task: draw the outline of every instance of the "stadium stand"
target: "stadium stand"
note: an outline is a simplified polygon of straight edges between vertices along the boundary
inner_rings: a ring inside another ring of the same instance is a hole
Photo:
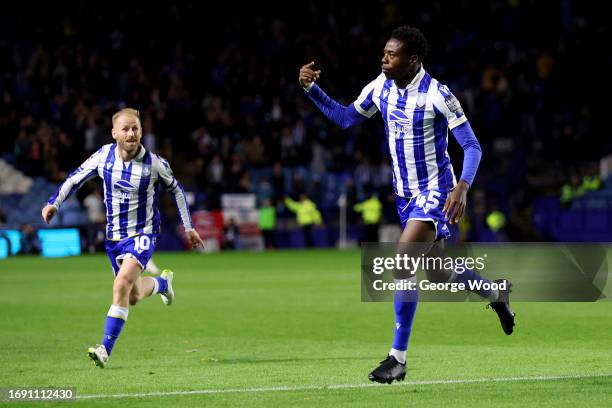
[[[306,1],[303,13],[293,13],[281,2],[242,6],[232,11],[232,20],[215,19],[204,4],[192,2],[155,7],[136,2],[123,11],[106,4],[75,4],[68,15],[53,5],[40,5],[36,25],[23,26],[3,15],[0,57],[5,75],[0,81],[0,155],[26,176],[0,177],[0,186],[11,185],[12,192],[1,190],[0,208],[7,212],[11,223],[33,222],[50,189],[100,145],[110,142],[110,117],[116,109],[132,105],[143,113],[143,145],[176,163],[175,172],[193,198],[191,210],[219,210],[222,193],[255,193],[259,203],[270,196],[278,206],[279,234],[285,234],[292,214],[282,206],[283,198],[305,192],[320,208],[327,232],[315,240],[320,245],[334,245],[339,196],[345,194],[349,208],[366,197],[366,191],[373,186],[383,203],[383,224],[396,224],[384,136],[378,118],[343,132],[324,119],[301,93],[296,72],[305,61],[315,60],[323,70],[321,85],[342,103],[350,103],[378,71],[382,46],[393,26],[406,23],[421,27],[431,41],[431,52],[425,66],[436,77],[445,82],[458,96],[485,151],[468,206],[469,226],[462,236],[473,241],[499,240],[486,226],[486,215],[495,207],[505,215],[508,240],[569,239],[610,239],[610,235],[599,229],[609,221],[609,188],[577,200],[569,212],[556,207],[561,189],[569,177],[612,151],[612,142],[604,129],[605,105],[589,103],[597,98],[598,87],[581,87],[574,79],[587,66],[591,77],[604,77],[607,67],[582,50],[602,44],[610,28],[603,18],[574,1],[572,13],[565,12],[566,1],[554,5],[519,1],[486,2],[477,16],[467,12],[469,1],[423,3],[416,15],[405,3],[368,1],[359,3]],[[60,224],[84,225],[80,194],[71,208],[65,208]],[[121,24],[130,13],[157,30],[155,35],[135,25]],[[461,166],[461,149],[451,140],[450,151],[457,174]],[[359,228],[359,215],[348,211],[349,227]],[[171,202],[163,200],[164,217],[172,219]],[[540,21],[553,21],[545,36],[538,29]],[[489,21],[475,21],[482,12],[490,16]],[[555,213],[560,223],[548,224]]]

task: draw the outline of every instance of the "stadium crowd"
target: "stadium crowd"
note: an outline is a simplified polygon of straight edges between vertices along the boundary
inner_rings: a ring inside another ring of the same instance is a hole
[[[537,194],[558,194],[571,175],[583,172],[612,148],[603,130],[604,106],[593,103],[601,89],[596,84],[586,85],[582,77],[598,78],[610,64],[585,51],[602,42],[607,33],[603,19],[580,9],[579,3],[567,0],[555,4],[516,0],[475,3],[469,1],[412,3],[383,0],[360,2],[305,2],[299,13],[280,1],[245,5],[222,4],[220,14],[212,14],[203,2],[186,2],[180,5],[151,6],[144,2],[123,3],[111,2],[67,5],[43,4],[35,15],[26,12],[2,16],[0,43],[0,155],[29,176],[43,176],[53,183],[62,180],[89,153],[110,142],[110,116],[124,106],[139,108],[143,119],[143,146],[169,159],[186,189],[194,194],[193,209],[218,209],[222,192],[254,192],[262,203],[267,197],[279,206],[281,218],[292,214],[281,204],[304,193],[319,207],[324,222],[336,221],[338,195],[346,192],[349,208],[376,192],[382,201],[386,222],[396,223],[386,140],[378,118],[344,132],[326,120],[306,98],[296,79],[300,65],[313,60],[322,71],[320,82],[329,94],[348,105],[364,86],[378,74],[383,45],[393,27],[404,23],[419,27],[430,40],[431,52],[424,66],[435,77],[446,83],[460,100],[485,153],[469,201],[464,238],[476,241],[490,211],[501,211],[507,219],[509,240],[531,240],[539,238],[530,221],[530,204]],[[449,142],[455,173],[460,173],[462,152],[455,140]],[[350,211],[350,222],[357,223],[360,214]]]

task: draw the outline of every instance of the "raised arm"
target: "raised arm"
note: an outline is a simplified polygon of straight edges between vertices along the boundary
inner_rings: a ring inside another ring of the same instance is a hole
[[[289,197],[286,197],[284,202],[286,207],[293,212],[297,212],[297,211],[299,207],[296,201],[295,201]]]
[[[347,106],[340,104],[328,96],[314,81],[319,78],[321,71],[314,69],[314,61],[301,67],[299,75],[299,81],[308,96],[325,116],[343,129],[359,124],[372,115],[365,112],[359,112],[354,103]]]

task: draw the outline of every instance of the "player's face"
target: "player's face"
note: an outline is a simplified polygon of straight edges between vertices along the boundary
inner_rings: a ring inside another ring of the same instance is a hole
[[[407,56],[403,49],[403,43],[397,39],[391,38],[387,42],[383,51],[383,57],[381,63],[381,69],[387,79],[398,80],[405,77],[414,71],[414,65],[418,63],[418,59],[415,55]]]
[[[142,132],[140,121],[137,117],[127,114],[123,114],[117,118],[113,127],[112,132],[113,137],[117,142],[118,146],[129,153],[135,152],[139,148]]]

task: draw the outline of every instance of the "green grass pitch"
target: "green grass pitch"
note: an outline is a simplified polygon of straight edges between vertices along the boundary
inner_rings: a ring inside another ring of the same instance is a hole
[[[111,302],[112,273],[106,256],[99,255],[57,259],[28,257],[0,260],[0,387],[76,387],[78,400],[60,405],[113,407],[152,406],[445,406],[494,407],[507,406],[610,406],[612,399],[612,302],[582,303],[514,303],[518,324],[513,336],[504,336],[494,313],[482,303],[421,303],[418,308],[408,355],[407,382],[390,385],[371,384],[366,376],[387,353],[392,337],[393,314],[391,303],[361,303],[360,298],[360,253],[356,251],[317,250],[258,253],[157,253],[155,259],[159,266],[175,270],[176,304],[166,308],[157,295],[130,309],[129,319],[106,369],[96,368],[86,355],[87,348],[101,340],[105,315]],[[36,402],[19,406],[59,405]]]

